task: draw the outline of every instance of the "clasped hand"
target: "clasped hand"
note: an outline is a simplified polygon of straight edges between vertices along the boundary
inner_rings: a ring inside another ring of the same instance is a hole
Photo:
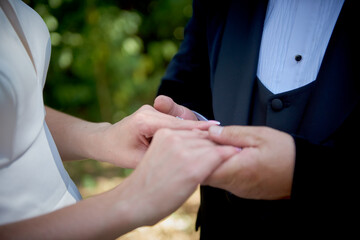
[[[270,200],[290,197],[291,192],[295,160],[295,144],[293,139],[289,134],[267,127],[235,126],[228,126],[224,127],[216,126],[212,126],[209,130],[209,139],[219,144],[226,145],[231,145],[242,149],[239,153],[234,155],[215,170],[202,184],[208,185],[226,190],[240,197],[255,199],[266,199]],[[171,98],[164,96],[159,96],[155,101],[154,106],[158,111],[172,115],[176,115],[188,119],[195,120],[196,118],[192,111],[183,106],[176,104]]]
[[[212,172],[232,156],[238,153],[238,148],[216,143],[210,140],[208,130],[210,126],[216,125],[216,122],[206,122],[182,120],[160,112],[149,106],[143,106],[133,114],[113,125],[107,125],[100,131],[102,136],[100,148],[104,155],[119,166],[136,167],[135,171],[120,185],[114,190],[119,193],[117,199],[125,199],[132,206],[136,206],[136,212],[132,217],[131,222],[135,223],[134,227],[154,224],[178,208]],[[124,136],[117,136],[120,132]],[[123,201],[121,205],[127,206]]]

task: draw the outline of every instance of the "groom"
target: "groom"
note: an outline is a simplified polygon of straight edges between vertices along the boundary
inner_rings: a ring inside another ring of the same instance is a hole
[[[325,235],[338,231],[350,232],[354,231],[349,215],[354,214],[357,204],[353,202],[353,191],[358,188],[355,170],[358,142],[350,139],[360,134],[359,102],[360,96],[359,73],[355,59],[359,56],[359,45],[355,40],[355,31],[351,28],[356,21],[355,1],[326,1],[322,3],[314,1],[231,1],[193,1],[193,16],[187,26],[184,40],[177,54],[171,62],[159,88],[159,96],[153,105],[157,110],[186,119],[198,119],[193,110],[210,119],[217,119],[224,127],[214,126],[210,128],[210,138],[221,144],[229,144],[239,147],[242,151],[217,169],[206,181],[201,189],[201,204],[196,225],[201,228],[201,239],[233,239],[237,236],[250,235],[279,236],[286,229],[298,233],[309,233],[311,229]],[[269,77],[266,73],[277,69],[270,67],[282,62],[287,61],[278,73],[287,84],[291,82],[294,87],[287,88],[280,84],[280,92],[269,87],[279,78]],[[296,52],[288,58],[281,52],[272,50],[286,46],[285,53]],[[291,31],[296,39],[283,39]],[[317,48],[310,50],[308,43],[317,43]],[[301,79],[302,84],[296,85],[295,79]],[[314,79],[305,77],[314,72]],[[309,37],[310,41],[302,41],[302,37]],[[314,64],[306,65],[311,60]]]

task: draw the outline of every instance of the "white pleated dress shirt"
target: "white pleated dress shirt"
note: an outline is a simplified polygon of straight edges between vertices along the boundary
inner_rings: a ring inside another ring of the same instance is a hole
[[[270,0],[268,4],[259,56],[257,75],[261,82],[274,94],[285,92],[307,85],[316,79],[318,73],[329,41],[336,22],[342,7],[344,0]]]
[[[33,217],[44,214],[74,203],[81,199],[79,192],[64,168],[55,144],[45,121],[45,111],[42,94],[50,58],[51,43],[48,29],[39,15],[20,0],[0,0],[0,224],[8,223]]]

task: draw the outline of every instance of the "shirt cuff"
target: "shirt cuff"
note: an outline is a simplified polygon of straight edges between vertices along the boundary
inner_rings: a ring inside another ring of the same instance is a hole
[[[208,119],[202,115],[194,111],[193,112],[196,116],[199,121],[208,121]]]

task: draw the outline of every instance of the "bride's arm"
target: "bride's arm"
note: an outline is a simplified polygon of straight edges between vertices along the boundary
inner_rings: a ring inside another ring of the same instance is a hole
[[[5,225],[0,226],[0,238],[3,239],[103,239],[114,239],[118,236],[136,227],[135,223],[132,223],[131,217],[137,206],[131,206],[123,200],[121,200],[121,196],[116,196],[119,191],[115,189],[108,192],[89,199],[83,200],[75,204],[45,215]],[[119,199],[117,205],[116,199]]]
[[[198,128],[204,130],[216,123],[210,122],[201,122],[180,120],[168,115],[159,112],[150,106],[143,106],[133,114],[114,124],[106,123],[95,123],[86,121],[58,111],[46,106],[46,121],[52,134],[61,156],[63,160],[74,160],[88,158],[111,163],[126,168],[134,168],[141,159],[149,145],[151,139],[157,130],[161,128],[182,129],[189,129]]]

